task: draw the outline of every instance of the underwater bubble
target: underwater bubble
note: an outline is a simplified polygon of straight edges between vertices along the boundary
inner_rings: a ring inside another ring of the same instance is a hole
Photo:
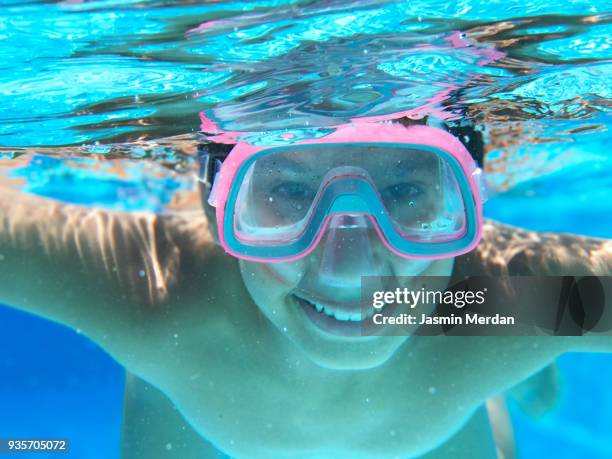
[[[106,154],[111,152],[112,151],[112,147],[108,145],[102,145],[98,142],[96,142],[92,145],[83,145],[82,147],[84,151],[84,152],[94,154]]]

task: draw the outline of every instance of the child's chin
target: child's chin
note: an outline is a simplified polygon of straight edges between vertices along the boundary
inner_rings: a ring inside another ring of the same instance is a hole
[[[345,337],[334,336],[330,339],[326,339],[315,333],[298,333],[289,337],[308,357],[312,362],[321,367],[339,370],[361,370],[377,367],[388,361],[409,337],[405,336],[381,336]]]

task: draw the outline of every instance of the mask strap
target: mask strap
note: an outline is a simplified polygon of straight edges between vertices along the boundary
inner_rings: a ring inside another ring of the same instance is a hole
[[[198,144],[199,173],[197,179],[208,187],[212,185],[222,163],[227,157],[235,145],[210,142],[206,142]]]

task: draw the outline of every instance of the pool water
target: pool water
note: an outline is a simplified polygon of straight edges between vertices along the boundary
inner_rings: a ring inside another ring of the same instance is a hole
[[[486,174],[491,197],[485,208],[485,216],[534,230],[568,232],[606,238],[612,238],[612,142],[610,111],[612,96],[612,12],[609,1],[576,0],[530,1],[507,0],[315,1],[259,0],[246,2],[27,0],[4,0],[0,6],[0,165],[3,184],[53,199],[125,211],[162,211],[175,209],[178,198],[195,194],[195,155],[174,146],[193,139],[198,131],[211,127],[234,132],[253,142],[279,142],[289,132],[296,139],[324,135],[331,127],[358,117],[370,117],[421,109],[456,120],[468,118],[481,127],[487,143]],[[124,371],[85,337],[70,329],[0,306],[0,431],[3,435],[69,435],[73,443],[72,458],[118,458]],[[558,408],[536,420],[510,405],[521,458],[612,458],[612,359],[611,355],[569,354],[558,359],[562,390]]]

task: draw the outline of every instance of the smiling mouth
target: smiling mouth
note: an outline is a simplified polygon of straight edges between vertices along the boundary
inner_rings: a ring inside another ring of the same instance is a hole
[[[315,325],[324,330],[335,335],[346,336],[367,336],[363,333],[365,324],[370,323],[371,319],[375,312],[374,308],[370,305],[369,307],[362,307],[358,304],[336,305],[329,305],[324,303],[312,302],[294,294],[291,295],[307,316]]]

